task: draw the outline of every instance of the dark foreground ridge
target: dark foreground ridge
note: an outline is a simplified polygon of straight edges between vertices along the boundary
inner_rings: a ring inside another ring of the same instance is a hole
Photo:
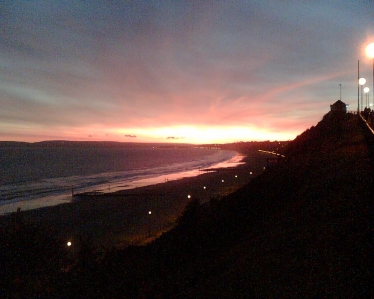
[[[372,294],[373,208],[373,137],[357,115],[346,114],[336,115],[328,113],[319,124],[306,131],[291,142],[283,159],[239,190],[225,197],[202,204],[196,199],[187,206],[176,227],[146,246],[130,246],[125,249],[106,252],[94,251],[88,240],[82,240],[77,260],[68,262],[59,258],[69,253],[58,247],[46,229],[42,234],[19,227],[15,229],[47,243],[29,242],[30,238],[17,238],[35,252],[45,245],[55,249],[37,262],[26,264],[27,256],[21,256],[21,250],[16,246],[13,251],[9,251],[10,241],[3,238],[2,250],[10,256],[2,257],[1,263],[2,272],[0,297],[5,298],[239,298],[372,298]],[[20,275],[21,271],[28,271],[28,279]]]

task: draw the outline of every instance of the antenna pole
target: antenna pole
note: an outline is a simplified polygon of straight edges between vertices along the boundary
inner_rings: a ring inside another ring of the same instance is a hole
[[[341,84],[339,84],[340,88],[340,100],[342,100],[342,95]]]
[[[358,115],[360,110],[359,101],[359,88],[360,90],[359,81],[358,83],[358,109],[357,107],[358,111],[357,109]],[[359,59],[358,61],[358,82],[360,78],[359,75]]]

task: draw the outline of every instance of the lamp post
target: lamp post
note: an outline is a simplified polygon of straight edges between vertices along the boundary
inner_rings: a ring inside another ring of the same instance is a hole
[[[360,87],[359,83],[358,85],[358,91],[357,96],[358,94],[357,103],[357,115],[359,115],[360,111],[360,103],[359,99],[360,91],[359,93]],[[359,59],[358,61],[358,81],[356,82],[359,82],[359,77],[360,79],[359,72]]]
[[[339,87],[340,91],[340,100],[342,100],[342,95],[341,84],[339,84],[340,89]]]
[[[373,67],[373,93],[374,91],[374,42],[371,43],[367,46],[365,50],[366,50],[366,55],[370,58],[372,59]],[[374,101],[374,97],[373,95],[373,99]]]
[[[148,213],[149,217],[148,222],[149,220],[148,227],[148,237],[152,236],[151,235],[151,219],[152,211],[149,211]]]
[[[363,90],[366,96],[366,108],[369,108],[369,96],[368,98],[369,94],[369,90],[370,91],[369,87],[365,87]]]
[[[360,78],[359,81],[359,85],[361,85],[361,111],[363,107],[363,86],[366,82],[366,79],[364,78]]]

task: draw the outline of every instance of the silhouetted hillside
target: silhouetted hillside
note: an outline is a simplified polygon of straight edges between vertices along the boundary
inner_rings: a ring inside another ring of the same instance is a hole
[[[151,266],[144,271],[155,275],[158,287],[168,286],[160,291],[151,290],[174,298],[292,298],[331,297],[358,298],[371,297],[371,261],[369,257],[371,250],[372,207],[370,199],[372,195],[372,169],[370,165],[369,151],[362,127],[356,116],[335,116],[328,113],[319,124],[303,133],[290,144],[286,158],[279,165],[253,180],[251,184],[220,201],[212,200],[209,205],[198,207],[194,201],[182,218],[181,225],[152,244],[149,248]],[[156,282],[149,280],[149,286]]]
[[[303,133],[291,143],[285,160],[276,167],[253,180],[249,185],[218,202],[214,200],[208,205],[197,208],[195,201],[186,212],[180,226],[150,246],[151,260],[162,264],[147,270],[156,274],[160,284],[168,287],[161,291],[174,298],[323,298],[327,297],[356,298],[368,298],[371,294],[371,264],[372,194],[373,173],[370,162],[369,151],[362,127],[356,116],[336,117],[328,113],[318,125]]]
[[[80,253],[78,261],[55,281],[53,289],[47,294],[60,298],[372,298],[372,259],[373,203],[373,170],[369,136],[361,120],[355,115],[334,115],[329,113],[315,126],[306,131],[290,143],[283,159],[275,166],[254,179],[246,186],[221,199],[211,199],[209,203],[200,204],[198,199],[192,200],[179,219],[176,227],[145,247],[132,246],[124,250],[115,250],[99,254],[93,252],[87,240]]]

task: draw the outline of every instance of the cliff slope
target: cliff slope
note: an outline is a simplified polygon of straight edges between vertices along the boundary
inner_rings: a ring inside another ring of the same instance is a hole
[[[151,266],[144,270],[155,275],[157,283],[152,279],[148,284],[157,286],[151,293],[178,298],[320,298],[324,297],[365,298],[371,297],[372,261],[369,256],[372,249],[373,171],[369,145],[364,127],[356,115],[333,115],[329,113],[316,125],[299,136],[290,144],[284,160],[242,189],[219,201],[212,200],[209,205],[202,206],[192,203],[186,211],[178,227],[158,240],[148,248]]]
[[[60,241],[56,240],[53,233],[31,230],[17,224],[13,232],[0,243],[2,252],[10,253],[2,261],[2,269],[7,269],[0,284],[0,298],[22,298],[5,294],[20,294],[20,288],[24,288],[25,298],[373,298],[372,285],[373,262],[371,255],[373,248],[373,151],[374,137],[366,130],[363,121],[356,116],[349,114],[335,115],[328,113],[316,126],[307,130],[290,143],[283,159],[239,190],[225,197],[200,204],[198,199],[191,201],[179,219],[176,227],[146,246],[132,246],[125,249],[95,252],[88,241],[82,238],[80,250],[74,262],[62,263],[68,254],[66,248],[61,251]],[[43,252],[43,261],[33,259],[33,252]],[[61,265],[57,262],[63,257]],[[32,261],[25,262],[25,257]]]

